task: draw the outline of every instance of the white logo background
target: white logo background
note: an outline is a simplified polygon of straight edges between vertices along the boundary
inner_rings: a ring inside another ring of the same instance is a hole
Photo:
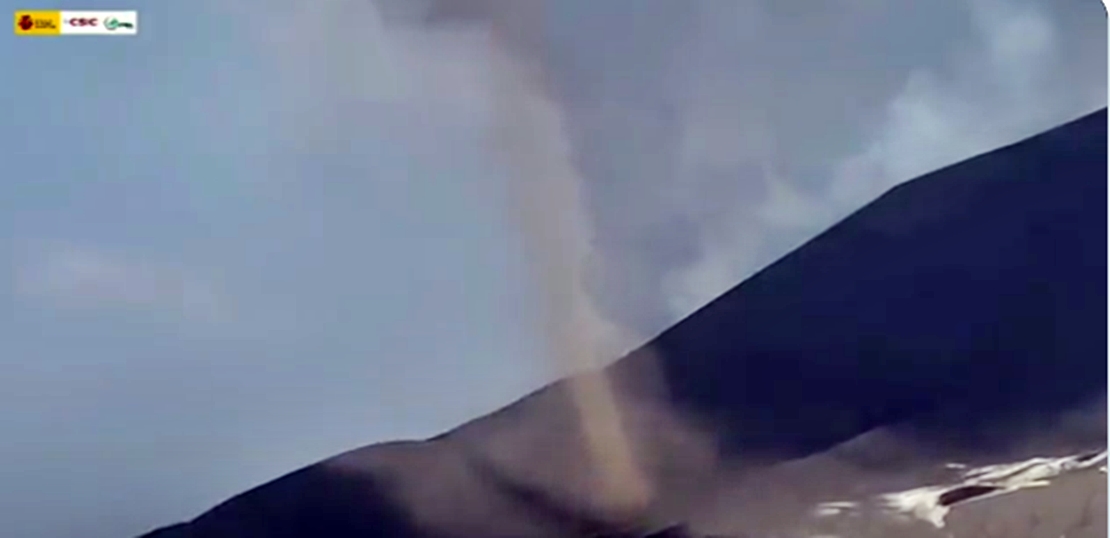
[[[61,34],[66,35],[138,35],[138,16],[137,11],[61,11]],[[96,19],[96,26],[74,26],[69,22],[76,19]],[[109,30],[109,21],[113,19],[119,23],[131,24],[131,28],[120,26]]]

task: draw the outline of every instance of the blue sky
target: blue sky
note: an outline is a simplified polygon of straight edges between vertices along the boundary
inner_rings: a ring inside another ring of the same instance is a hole
[[[336,0],[308,10],[290,2],[161,2],[142,7],[138,38],[5,38],[3,95],[11,105],[0,139],[9,169],[0,186],[0,296],[9,307],[0,312],[0,515],[10,536],[124,536],[190,516],[235,492],[336,452],[379,440],[428,436],[506,403],[555,375],[546,363],[518,223],[507,213],[509,176],[485,133],[497,125],[488,43],[477,28],[420,29],[368,2]],[[789,14],[764,2],[741,8],[722,3],[613,0],[607,9],[573,0],[548,11],[549,56],[538,62],[556,83],[550,99],[582,184],[581,219],[593,268],[587,287],[600,316],[642,338],[666,326],[896,182],[1071,119],[1106,103],[1105,17],[1098,5],[980,1],[964,9],[949,1],[910,9],[854,0],[844,10]],[[73,7],[127,9],[99,0]],[[643,8],[632,26],[622,9]]]

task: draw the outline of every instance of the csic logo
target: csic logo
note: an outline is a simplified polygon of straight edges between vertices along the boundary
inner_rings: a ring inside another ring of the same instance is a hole
[[[75,18],[70,18],[65,21],[68,26],[75,27],[94,27],[98,26],[99,22],[98,18],[94,17],[73,17]]]

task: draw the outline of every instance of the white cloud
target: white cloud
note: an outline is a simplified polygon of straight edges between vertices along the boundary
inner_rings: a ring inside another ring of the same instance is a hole
[[[833,181],[826,195],[830,203],[842,211],[857,207],[900,182],[1031,134],[1045,127],[1046,118],[1058,117],[1060,106],[1044,88],[1051,74],[1052,60],[1058,53],[1052,24],[1046,15],[1029,6],[1001,3],[994,0],[979,0],[971,4],[972,21],[980,36],[976,49],[964,50],[949,76],[929,70],[918,70],[911,73],[903,89],[887,106],[885,121],[864,150],[846,158],[833,169]]]
[[[230,313],[227,298],[211,283],[182,268],[151,263],[135,258],[129,258],[95,248],[61,244],[37,249],[28,255],[17,269],[14,284],[16,295],[26,300],[47,306],[68,309],[104,309],[170,313],[189,321],[214,322],[225,320]]]
[[[774,246],[774,258],[783,254],[806,235],[812,235],[901,182],[1022,138],[1089,110],[1051,83],[1059,73],[1052,71],[1061,53],[1052,19],[1031,4],[984,0],[977,0],[968,7],[977,40],[961,49],[946,66],[911,70],[901,90],[886,104],[881,121],[857,151],[829,164],[824,173],[826,180],[816,189],[804,189],[792,178],[780,175],[771,164],[764,174],[768,187],[746,219],[741,208],[728,221],[734,235],[709,241],[702,258],[670,276],[668,294],[676,318],[707,302],[771,260],[765,248]],[[768,150],[761,155],[764,162],[773,163],[777,156]],[[737,156],[725,144],[723,160]]]

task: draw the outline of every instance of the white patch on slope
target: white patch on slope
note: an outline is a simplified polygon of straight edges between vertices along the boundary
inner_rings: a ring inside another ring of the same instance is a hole
[[[940,499],[945,493],[961,487],[984,486],[999,489],[986,494],[973,497],[961,502],[975,501],[1010,493],[1023,489],[1050,485],[1049,479],[1069,472],[1092,467],[1106,461],[1107,452],[1103,451],[1092,457],[1077,455],[1054,458],[1036,457],[1020,462],[985,466],[963,472],[964,482],[942,486],[930,486],[881,495],[880,502],[888,509],[902,515],[908,515],[928,522],[938,528],[943,528],[951,506],[941,506]]]
[[[939,504],[939,500],[942,494],[950,489],[950,487],[938,486],[930,486],[881,496],[881,500],[886,508],[894,510],[900,515],[908,515],[928,522],[938,528],[943,528],[944,520],[950,509]]]
[[[834,502],[828,502],[820,503],[814,511],[814,515],[818,517],[829,517],[839,515],[858,506],[858,504],[853,502],[839,501]]]

